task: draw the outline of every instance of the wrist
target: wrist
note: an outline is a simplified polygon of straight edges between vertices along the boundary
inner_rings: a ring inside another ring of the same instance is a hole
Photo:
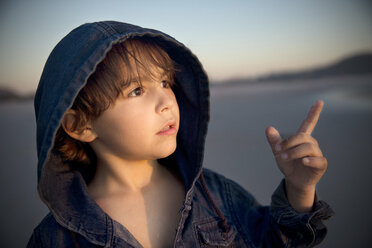
[[[290,204],[295,211],[300,213],[309,212],[312,210],[315,198],[315,184],[314,186],[310,186],[305,188],[297,187],[287,180],[285,180],[285,185],[287,197]]]

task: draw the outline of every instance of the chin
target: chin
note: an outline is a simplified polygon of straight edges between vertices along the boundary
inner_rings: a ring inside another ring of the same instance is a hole
[[[160,159],[165,158],[169,156],[175,152],[177,146],[175,145],[171,147],[168,147],[166,150],[165,148],[161,154],[159,154],[158,159]]]

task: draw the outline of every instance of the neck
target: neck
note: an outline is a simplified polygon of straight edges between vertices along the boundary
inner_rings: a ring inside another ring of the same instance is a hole
[[[87,188],[97,197],[110,194],[129,192],[138,192],[155,181],[163,167],[155,160],[130,161],[117,158],[112,158],[108,159],[98,159],[97,164],[97,169],[94,178]]]

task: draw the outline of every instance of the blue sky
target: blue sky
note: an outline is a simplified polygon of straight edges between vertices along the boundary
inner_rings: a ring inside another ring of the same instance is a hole
[[[358,52],[368,51],[372,52],[372,2],[368,0],[296,0],[266,1],[262,0],[202,1],[161,1],[77,0],[56,1],[52,0],[0,1],[0,85],[26,92],[35,90],[47,57],[53,48],[69,31],[83,23],[102,20],[117,20],[160,30],[171,35],[189,47],[200,59],[212,81],[247,76],[251,77],[277,71],[293,70],[321,65]]]

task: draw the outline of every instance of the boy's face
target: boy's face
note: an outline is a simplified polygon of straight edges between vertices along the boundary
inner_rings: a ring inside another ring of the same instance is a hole
[[[169,80],[160,69],[150,68],[155,76],[155,79],[149,78],[141,78],[141,85],[135,82],[123,90],[123,94],[117,98],[114,104],[105,111],[96,119],[92,123],[92,131],[96,134],[96,139],[90,143],[98,158],[104,158],[101,156],[112,156],[123,159],[130,160],[153,160],[168,156],[175,151],[177,143],[176,138],[179,126],[179,108],[174,93],[168,84]]]

